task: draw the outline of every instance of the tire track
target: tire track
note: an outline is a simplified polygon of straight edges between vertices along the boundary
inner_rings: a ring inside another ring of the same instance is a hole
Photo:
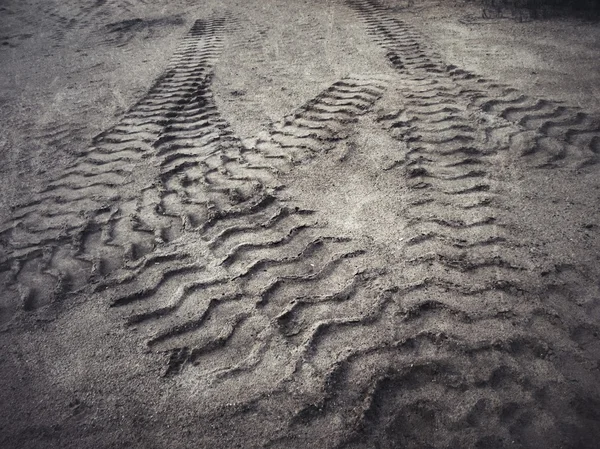
[[[319,330],[308,338],[302,364],[296,368],[296,383],[314,385],[304,407],[298,409],[287,436],[272,442],[272,447],[305,447],[313,442],[310,437],[335,428],[333,447],[371,447],[375,442],[382,447],[447,447],[450,440],[458,447],[472,447],[518,440],[526,448],[540,443],[555,448],[556,430],[578,425],[582,435],[594,425],[572,409],[568,417],[554,411],[568,406],[547,396],[566,395],[572,405],[581,399],[584,389],[571,388],[559,359],[584,367],[594,358],[573,339],[569,319],[559,319],[557,312],[545,299],[548,289],[527,252],[516,244],[519,240],[506,220],[507,199],[501,176],[493,174],[505,149],[489,139],[491,125],[472,116],[459,98],[436,98],[429,104],[428,82],[403,80],[403,109],[380,117],[380,123],[406,146],[401,170],[407,186],[407,206],[405,210],[408,225],[402,282],[374,293],[376,298],[367,310],[349,310],[321,321]],[[318,322],[317,307],[296,310],[286,322]],[[581,377],[592,385],[594,379]]]
[[[292,377],[297,384],[308,385],[304,406],[299,408],[284,436],[271,442],[271,447],[306,447],[314,444],[314,435],[329,435],[328,444],[332,447],[506,447],[512,442],[523,447],[561,447],[566,438],[574,436],[582,447],[591,447],[598,419],[584,412],[583,403],[598,404],[594,362],[597,353],[580,345],[573,323],[583,320],[591,330],[599,327],[565,299],[549,301],[556,274],[542,271],[525,249],[510,219],[511,205],[503,166],[506,155],[520,151],[517,139],[527,127],[547,130],[576,122],[562,119],[565,109],[548,109],[548,102],[515,106],[511,99],[506,107],[485,106],[490,98],[481,85],[500,91],[504,88],[448,67],[420,43],[419,36],[401,22],[388,17],[388,10],[374,1],[350,1],[376,40],[386,49],[388,58],[398,71],[398,92],[403,104],[398,111],[378,117],[382,126],[401,143],[402,155],[397,168],[407,186],[406,218],[408,234],[403,256],[405,263],[401,281],[370,289],[373,300],[367,309],[354,308],[339,314],[326,310],[326,319],[318,322],[318,308],[298,308],[285,322],[319,323],[318,329],[305,338],[305,352]],[[590,148],[582,145],[562,156],[566,163],[579,164]],[[591,123],[584,120],[582,127],[589,133]],[[539,159],[524,155],[525,159],[539,164]]]
[[[367,30],[384,49],[391,64],[397,69],[417,76],[426,77],[437,74],[450,83],[447,89],[469,99],[472,108],[481,110],[500,119],[513,126],[509,138],[513,141],[511,145],[519,157],[537,167],[552,167],[566,165],[577,169],[597,164],[600,141],[600,119],[577,108],[567,107],[547,99],[538,99],[525,95],[510,87],[489,80],[450,64],[445,64],[440,57],[425,45],[418,33],[401,20],[391,17],[387,9],[376,1],[351,0],[347,2],[359,15],[366,25]]]
[[[46,187],[14,210],[13,219],[0,229],[0,279],[11,277],[15,309],[35,310],[87,287],[112,306],[108,316],[123,320],[152,350],[163,355],[164,375],[201,392],[212,422],[223,417],[230,404],[242,414],[276,402],[293,403],[288,424],[268,447],[581,447],[592,447],[598,436],[597,349],[594,316],[566,301],[559,276],[578,268],[540,266],[527,250],[513,221],[506,170],[507,155],[517,154],[533,166],[591,165],[598,142],[593,117],[545,100],[538,101],[445,64],[420,42],[420,36],[398,20],[388,18],[388,10],[372,0],[350,1],[399,73],[396,78],[353,75],[339,81],[257,137],[250,145],[242,145],[217,110],[210,83],[228,18],[196,22],[163,76],[117,125],[98,136],[76,164],[47,182]],[[396,173],[403,192],[402,226],[406,233],[399,257],[401,268],[380,269],[384,253],[333,233],[319,215],[286,198],[285,174],[298,165],[318,162],[353,135],[352,128],[367,114],[398,142],[398,158],[386,169]],[[390,113],[370,114],[372,107],[395,81],[398,108]],[[69,139],[61,130],[47,138]]]
[[[214,106],[207,101],[207,87],[210,83],[211,68],[218,55],[224,23],[221,18],[208,21],[197,21],[175,54],[165,73],[141,100],[130,109],[116,126],[98,135],[76,163],[48,180],[45,188],[14,208],[12,219],[0,229],[3,248],[0,265],[12,278],[14,299],[8,301],[15,312],[19,309],[32,310],[62,299],[67,292],[84,288],[89,282],[103,277],[128,260],[141,257],[166,239],[174,238],[181,231],[182,225],[169,230],[173,218],[164,219],[160,209],[150,210],[154,204],[145,202],[159,186],[154,181],[152,163],[163,151],[161,144],[171,127],[181,123],[196,124],[216,136],[220,136],[222,125],[214,116]],[[154,219],[151,226],[141,218],[145,213]]]
[[[298,301],[335,302],[341,298],[340,285],[351,294],[366,277],[355,269],[364,252],[346,238],[328,235],[324,225],[314,221],[312,211],[300,209],[282,198],[279,176],[299,164],[324,155],[338,142],[348,137],[348,126],[369,110],[385,89],[385,81],[377,77],[352,76],[335,83],[312,100],[295,111],[246,148],[232,135],[220,135],[218,146],[210,140],[199,152],[198,126],[185,120],[170,127],[177,135],[165,134],[157,146],[163,188],[156,202],[165,215],[188,224],[200,238],[172,240],[166,247],[169,254],[182,254],[174,264],[169,257],[166,264],[145,262],[130,265],[104,284],[118,313],[128,315],[128,324],[144,335],[152,349],[168,354],[169,360],[165,373],[169,376],[180,373],[193,365],[193,375],[208,379],[251,379],[265,376],[263,369],[274,358],[293,361],[299,351],[290,349],[280,354],[276,349],[286,337],[281,327],[286,318],[278,318]],[[150,261],[158,255],[152,252],[139,261]],[[211,199],[203,205],[198,201],[203,195]],[[194,210],[205,206],[201,216]],[[271,373],[279,380],[282,371]],[[229,127],[222,121],[222,133]],[[288,344],[301,345],[300,340]]]

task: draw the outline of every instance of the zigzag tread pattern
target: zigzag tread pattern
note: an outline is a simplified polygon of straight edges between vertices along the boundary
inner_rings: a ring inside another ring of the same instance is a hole
[[[554,127],[583,125],[587,138],[596,132],[592,118],[573,117],[573,110],[544,111],[545,101],[533,107],[495,109],[496,102],[486,103],[486,89],[490,83],[445,65],[421,43],[418,34],[396,19],[390,18],[386,8],[374,0],[348,1],[365,23],[369,32],[387,50],[390,61],[397,69],[403,106],[396,112],[379,116],[380,125],[402,143],[403,153],[396,169],[406,184],[408,234],[404,251],[405,266],[402,280],[385,280],[383,272],[365,290],[364,296],[373,298],[368,307],[355,306],[332,316],[329,307],[320,309],[326,318],[319,321],[317,309],[297,308],[293,315],[285,318],[286,328],[296,332],[295,322],[319,322],[319,331],[311,334],[303,360],[289,376],[300,385],[310,385],[303,402],[282,437],[272,441],[269,447],[306,447],[314,444],[313,435],[328,435],[327,445],[338,448],[395,447],[511,447],[562,447],[567,435],[577,435],[571,446],[593,447],[598,427],[598,417],[584,412],[581,403],[598,408],[597,381],[593,368],[598,353],[579,344],[575,323],[584,321],[588,329],[598,329],[597,323],[563,298],[560,306],[547,300],[552,288],[552,274],[537,273],[530,255],[519,244],[507,212],[511,202],[502,175],[495,168],[503,155],[520,150],[517,140],[529,126],[563,143],[570,138]],[[594,148],[580,143],[558,157],[523,154],[524,159],[546,168],[558,162],[586,164]],[[278,392],[283,399],[287,391],[284,386]],[[579,386],[568,379],[577,375]]]
[[[239,379],[262,377],[265,382],[264,366],[277,356],[291,364],[301,353],[300,349],[279,356],[277,351],[282,343],[302,347],[299,328],[312,327],[310,322],[290,322],[293,310],[320,304],[332,305],[351,297],[374,275],[356,269],[365,252],[346,238],[328,235],[326,227],[313,219],[313,211],[302,209],[279,197],[278,193],[282,188],[278,176],[291,170],[297,165],[325,155],[335,144],[348,137],[348,126],[368,111],[384,91],[386,82],[382,77],[352,75],[335,83],[255,139],[251,146],[243,147],[235,140],[215,151],[200,155],[188,152],[170,138],[165,138],[160,153],[163,158],[161,179],[166,189],[189,199],[181,204],[180,214],[190,214],[200,188],[238,200],[238,206],[225,208],[215,200],[207,218],[193,230],[200,238],[173,241],[163,249],[172,255],[164,259],[167,263],[152,263],[159,253],[148,254],[139,264],[126,266],[103,284],[113,301],[114,309],[127,316],[128,325],[147,337],[149,348],[170,354],[165,375],[169,376],[189,372],[210,379],[234,376]]]
[[[76,291],[109,274],[128,260],[135,260],[181,233],[185,223],[172,224],[183,217],[170,217],[160,201],[165,188],[154,180],[152,162],[161,155],[161,143],[175,134],[182,141],[191,133],[201,146],[228,139],[229,133],[216,113],[208,87],[211,75],[211,67],[218,55],[224,23],[223,19],[197,21],[184,39],[165,72],[150,89],[147,95],[132,107],[118,124],[94,138],[92,144],[73,165],[49,178],[45,187],[25,202],[14,207],[12,220],[1,228],[2,254],[0,269],[9,273],[17,298],[5,306],[5,320],[18,310],[33,310],[58,301],[70,292]],[[210,198],[200,198],[201,207],[205,210]],[[184,126],[190,130],[169,131]]]
[[[495,162],[506,152],[521,150],[524,159],[545,167],[573,161],[590,165],[596,144],[593,118],[547,104],[509,96],[491,100],[485,89],[505,89],[444,64],[421,44],[418,34],[396,19],[387,18],[387,9],[374,0],[352,0],[348,3],[357,11],[398,70],[402,108],[377,118],[382,128],[401,143],[402,159],[395,169],[407,190],[405,214],[409,236],[402,255],[406,264],[401,279],[388,277],[385,269],[373,267],[369,252],[347,237],[330,235],[315,213],[282,199],[279,174],[327,153],[349,135],[348,126],[367,113],[391,81],[373,76],[351,76],[338,82],[261,135],[250,147],[243,147],[217,111],[210,88],[210,68],[218,51],[223,22],[198,23],[185,41],[173,66],[115,128],[97,137],[85,160],[52,182],[30,202],[16,209],[13,222],[1,232],[9,255],[0,265],[22,285],[23,306],[33,309],[45,301],[36,294],[34,279],[51,276],[57,297],[90,280],[90,265],[96,276],[94,290],[110,299],[113,313],[143,335],[150,349],[165,354],[165,375],[204,383],[206,398],[225,392],[237,401],[256,404],[271,397],[293,397],[301,403],[279,439],[272,440],[269,447],[313,447],[315,435],[328,435],[327,447],[348,448],[373,447],[512,447],[564,447],[561,431],[577,428],[581,437],[571,447],[590,447],[597,438],[599,400],[591,394],[598,376],[580,376],[576,387],[565,376],[597,363],[596,354],[580,343],[599,328],[593,319],[567,305],[558,311],[546,299],[549,286],[532,268],[531,256],[518,246],[505,210],[510,201]],[[156,174],[140,189],[128,187],[149,159],[156,163]],[[71,204],[75,204],[86,213],[73,215]],[[586,326],[575,329],[571,322],[575,317]]]
[[[386,8],[377,1],[363,0],[349,0],[347,4],[355,10],[366,25],[368,33],[383,47],[392,66],[401,72],[407,72],[425,79],[434,76],[449,83],[446,88],[469,100],[471,108],[485,112],[504,121],[508,125],[512,125],[509,137],[516,155],[535,167],[550,168],[564,165],[579,169],[597,164],[600,147],[600,118],[577,108],[565,106],[548,99],[539,99],[524,94],[509,86],[494,82],[451,64],[444,63],[441,58],[425,45],[421,36],[401,20],[391,17]]]

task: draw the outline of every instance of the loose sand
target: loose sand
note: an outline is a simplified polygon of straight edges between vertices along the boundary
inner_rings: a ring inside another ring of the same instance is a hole
[[[600,437],[600,176],[600,31],[597,24],[570,17],[520,23],[508,18],[484,20],[476,2],[373,0],[286,1],[6,0],[0,2],[0,353],[0,448],[595,448]]]

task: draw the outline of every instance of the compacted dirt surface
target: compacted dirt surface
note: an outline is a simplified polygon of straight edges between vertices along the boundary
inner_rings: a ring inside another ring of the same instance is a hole
[[[510,18],[482,19],[479,3],[384,0],[60,0],[2,0],[0,4],[0,442],[1,448],[574,448],[597,448],[600,434],[600,27],[573,17],[521,23]]]

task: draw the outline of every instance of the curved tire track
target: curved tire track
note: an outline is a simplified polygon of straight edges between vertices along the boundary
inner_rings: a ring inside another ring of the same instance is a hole
[[[509,135],[514,151],[527,162],[538,167],[550,167],[565,165],[579,168],[597,164],[600,146],[600,119],[577,108],[567,107],[547,99],[539,99],[528,96],[511,87],[491,81],[453,65],[445,63],[423,43],[419,33],[400,20],[392,17],[385,6],[374,0],[349,0],[348,4],[355,10],[366,25],[367,30],[385,51],[390,63],[400,72],[425,79],[437,75],[438,81],[447,83],[443,88],[468,100],[471,108],[481,110],[504,121],[512,127]]]
[[[103,277],[130,259],[137,259],[164,241],[174,237],[181,232],[181,226],[171,228],[171,218],[164,219],[160,208],[149,211],[152,207],[161,205],[150,203],[158,194],[151,163],[161,154],[160,144],[170,128],[184,122],[194,124],[200,129],[199,133],[221,136],[221,123],[215,118],[207,89],[210,82],[211,68],[218,54],[224,22],[221,18],[209,21],[197,21],[177,51],[165,73],[141,100],[129,110],[118,124],[94,138],[92,146],[85,151],[76,163],[48,180],[45,188],[14,208],[12,221],[4,224],[0,234],[4,249],[0,267],[11,274],[16,296],[6,308],[31,310],[62,300],[66,293],[84,288],[89,282]],[[148,213],[154,221],[150,225],[143,220]],[[143,182],[151,184],[143,188]]]
[[[597,375],[593,368],[597,353],[581,345],[573,323],[583,321],[587,330],[599,329],[592,317],[586,317],[564,296],[551,302],[556,273],[541,272],[522,244],[510,219],[511,203],[500,162],[508,154],[516,154],[533,165],[549,167],[559,163],[577,166],[594,163],[596,123],[590,116],[549,102],[530,99],[444,63],[421,43],[420,35],[398,20],[391,18],[387,9],[374,0],[349,1],[398,72],[399,93],[404,107],[396,112],[379,117],[380,124],[403,144],[399,171],[406,185],[408,236],[404,252],[405,266],[401,283],[370,292],[376,298],[368,310],[327,317],[306,341],[307,353],[293,376],[299,384],[312,386],[285,435],[271,442],[271,447],[305,447],[313,444],[315,435],[329,435],[328,444],[333,447],[507,447],[513,443],[523,447],[593,447],[598,427],[597,415],[584,412],[586,407],[598,407]],[[537,133],[527,143],[519,142],[530,129]],[[317,317],[306,311],[306,322],[315,322]]]
[[[131,265],[105,284],[116,308],[129,316],[128,323],[147,336],[150,348],[170,354],[166,375],[178,374],[193,364],[196,368],[190,371],[207,379],[235,377],[239,379],[265,377],[261,367],[275,356],[292,365],[301,352],[298,348],[280,354],[276,350],[290,332],[297,336],[300,331],[290,331],[288,317],[297,304],[338,302],[343,295],[340,288],[349,298],[357,287],[349,288],[365,276],[354,268],[364,253],[346,238],[328,235],[323,225],[314,221],[311,211],[303,210],[280,198],[279,191],[284,188],[278,177],[296,165],[324,155],[340,141],[348,137],[348,125],[368,110],[383,92],[385,81],[376,77],[351,76],[336,83],[257,138],[250,147],[245,148],[233,137],[228,141],[221,136],[217,147],[198,152],[198,137],[192,134],[179,140],[165,134],[159,146],[162,185],[165,190],[159,204],[168,216],[181,218],[182,222],[191,223],[195,238],[174,240],[166,247],[171,254],[182,254],[174,264],[169,257],[166,264],[142,263],[141,267]],[[202,220],[193,214],[201,192],[211,198]],[[281,381],[282,372],[275,372],[273,381]],[[289,340],[288,345],[302,346],[302,342]],[[157,256],[154,252],[142,260],[151,260]],[[177,203],[176,196],[187,200]]]

